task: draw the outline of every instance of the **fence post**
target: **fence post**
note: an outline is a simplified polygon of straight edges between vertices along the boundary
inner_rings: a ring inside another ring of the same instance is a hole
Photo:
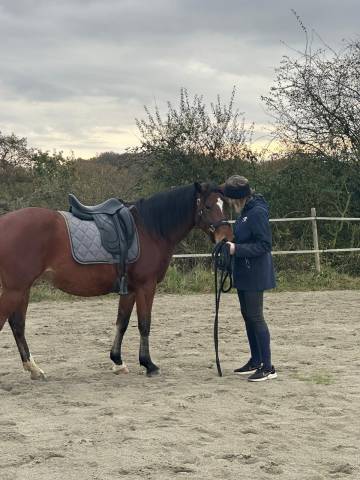
[[[311,208],[311,215],[312,219],[311,221],[312,225],[313,241],[314,250],[319,250],[318,233],[317,229],[316,214],[316,208],[312,207],[314,208]],[[315,263],[316,271],[320,273],[321,269],[320,262],[320,256],[319,252],[315,252]]]

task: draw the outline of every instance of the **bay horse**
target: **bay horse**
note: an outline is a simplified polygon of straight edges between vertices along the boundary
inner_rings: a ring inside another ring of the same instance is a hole
[[[0,219],[0,283],[2,292],[0,298],[0,331],[8,319],[25,369],[30,372],[31,379],[44,379],[46,374],[37,365],[31,355],[25,336],[25,322],[30,289],[35,281],[43,276],[56,287],[70,294],[87,297],[111,293],[118,274],[116,266],[107,264],[80,265],[73,259],[65,220],[59,212],[44,208],[31,207],[4,214]],[[149,339],[152,307],[156,286],[164,277],[176,245],[195,227],[199,227],[215,242],[232,238],[232,230],[224,215],[222,192],[215,184],[195,183],[190,185],[175,188],[134,202],[131,210],[138,230],[140,249],[139,259],[128,267],[128,295],[120,296],[116,325],[116,334],[110,353],[114,373],[128,373],[128,368],[122,359],[121,350],[122,341],[135,303],[136,305],[140,337],[139,362],[146,370],[147,375],[151,376],[159,373],[159,367],[151,361],[149,346]]]

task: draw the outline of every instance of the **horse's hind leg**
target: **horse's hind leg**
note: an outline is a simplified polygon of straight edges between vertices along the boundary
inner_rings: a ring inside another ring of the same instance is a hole
[[[110,354],[110,358],[114,363],[113,368],[113,372],[117,374],[122,373],[128,373],[128,369],[125,363],[123,363],[121,353],[121,349],[123,337],[127,329],[135,301],[135,294],[128,294],[130,295],[120,297],[119,304],[117,320],[116,325],[116,334]]]
[[[25,292],[23,292],[21,296],[14,311],[9,315],[8,320],[14,336],[23,364],[24,370],[25,370],[30,372],[31,379],[35,380],[40,379],[45,379],[44,373],[36,364],[30,353],[28,345],[25,336],[25,321],[29,298],[29,289]],[[4,300],[2,295],[1,300]],[[5,302],[6,300],[6,294],[5,296]]]
[[[8,289],[3,286],[3,288],[0,297],[0,332],[11,314],[16,311],[23,302],[26,294],[26,291]]]

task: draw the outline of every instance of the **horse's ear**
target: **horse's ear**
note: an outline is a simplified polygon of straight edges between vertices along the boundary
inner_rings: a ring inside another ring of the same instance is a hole
[[[218,190],[220,194],[221,193],[223,195],[224,195],[225,183],[221,184],[218,186]]]
[[[203,189],[201,183],[197,182],[194,182],[194,184],[196,192],[201,194],[203,191]]]

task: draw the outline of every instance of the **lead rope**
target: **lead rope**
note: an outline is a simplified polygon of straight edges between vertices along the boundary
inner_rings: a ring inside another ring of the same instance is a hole
[[[214,246],[212,254],[212,259],[214,271],[215,285],[215,308],[214,331],[214,342],[216,363],[218,374],[222,378],[222,373],[219,356],[218,345],[218,320],[220,303],[221,293],[226,293],[230,291],[233,285],[232,278],[232,258],[230,254],[229,246],[226,244],[226,240],[223,240]],[[225,288],[226,281],[229,281],[229,285]]]

